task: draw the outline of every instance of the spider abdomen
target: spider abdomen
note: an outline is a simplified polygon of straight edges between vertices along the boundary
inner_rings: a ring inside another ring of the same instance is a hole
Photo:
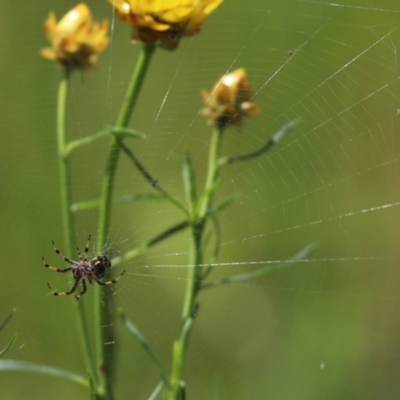
[[[103,255],[98,255],[90,261],[90,265],[91,264],[93,268],[94,274],[97,278],[101,278],[102,277],[110,270],[111,266],[111,262],[109,258],[107,256]]]

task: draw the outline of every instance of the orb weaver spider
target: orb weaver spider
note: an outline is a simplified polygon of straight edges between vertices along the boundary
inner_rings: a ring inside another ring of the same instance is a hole
[[[69,264],[69,267],[62,269],[57,268],[48,264],[43,256],[42,259],[43,265],[50,270],[62,273],[72,271],[72,275],[75,280],[73,287],[68,291],[60,292],[55,290],[50,293],[56,296],[63,296],[73,294],[76,290],[80,281],[82,281],[82,289],[81,293],[75,295],[76,300],[79,300],[81,296],[85,294],[87,290],[86,279],[88,280],[91,285],[95,282],[100,285],[108,285],[117,283],[119,279],[123,276],[125,270],[116,278],[112,280],[104,282],[100,280],[106,273],[108,273],[111,267],[111,261],[106,255],[99,255],[88,261],[88,252],[90,244],[91,236],[90,234],[89,236],[82,256],[79,248],[77,248],[77,253],[80,261],[75,261],[68,258],[58,250],[53,240],[52,242],[54,250],[60,258]],[[49,289],[51,289],[49,283],[48,285]]]

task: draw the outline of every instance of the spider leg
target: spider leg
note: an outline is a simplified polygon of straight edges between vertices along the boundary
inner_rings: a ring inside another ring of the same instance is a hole
[[[82,295],[86,293],[87,289],[86,283],[85,279],[82,279],[82,283],[83,289],[81,293],[77,295],[75,295],[76,300],[79,300]]]
[[[100,285],[108,285],[117,283],[119,279],[123,276],[126,271],[124,270],[118,277],[112,280],[104,282],[100,281],[97,277],[93,276],[93,279]]]
[[[42,261],[44,266],[49,269],[54,271],[63,273],[72,270],[72,267],[68,267],[63,269],[60,269],[50,265],[46,262],[44,257],[42,257]]]
[[[72,261],[59,251],[56,246],[53,240],[52,243],[54,250],[60,258],[64,260],[64,261],[68,263],[73,264],[74,262]]]
[[[84,254],[84,261],[87,261],[88,256],[88,252],[90,245],[91,235],[89,234],[85,249]]]
[[[82,255],[80,251],[79,247],[76,248],[78,256],[80,261],[82,261]]]
[[[74,284],[70,291],[65,292],[59,292],[56,290],[55,290],[51,293],[55,296],[60,296],[69,295],[75,292],[76,289],[79,283],[80,279],[81,278],[77,279],[76,279]]]

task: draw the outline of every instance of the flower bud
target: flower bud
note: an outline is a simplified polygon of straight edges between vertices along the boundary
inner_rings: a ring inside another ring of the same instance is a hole
[[[218,126],[220,129],[230,125],[240,126],[243,119],[258,114],[260,110],[258,106],[252,101],[254,92],[247,78],[245,68],[240,68],[223,76],[214,87],[211,93],[204,90],[201,93],[205,106],[201,111],[204,116],[208,118],[208,123]]]
[[[93,19],[87,4],[81,3],[72,9],[58,22],[54,12],[50,12],[48,19],[44,22],[44,27],[52,46],[41,50],[41,55],[48,59],[57,61],[67,69],[77,69],[87,70],[91,69],[97,60],[99,53],[103,51],[108,44],[109,40],[107,36],[108,26],[108,21],[99,22]]]

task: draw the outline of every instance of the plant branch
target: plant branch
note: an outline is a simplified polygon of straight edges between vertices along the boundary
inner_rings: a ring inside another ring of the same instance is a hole
[[[158,191],[177,208],[186,215],[188,214],[185,208],[172,196],[158,184],[153,184],[157,181],[155,179],[146,169],[140,162],[134,153],[121,141],[120,146],[139,171],[144,177],[154,188],[154,189]]]
[[[98,140],[111,135],[114,135],[122,139],[126,136],[134,138],[146,139],[146,134],[135,130],[119,127],[110,127],[109,129],[103,130],[89,136],[84,137],[70,142],[66,145],[64,150],[63,157],[68,157],[72,151],[78,148],[92,143]]]
[[[190,180],[190,182],[186,182],[186,194],[187,201],[192,203],[188,208],[193,212],[189,216],[191,223],[191,243],[189,255],[189,265],[194,266],[188,269],[188,276],[185,296],[182,314],[182,325],[179,337],[174,343],[173,349],[172,372],[169,396],[169,400],[180,400],[184,392],[184,383],[183,378],[185,359],[188,341],[194,319],[198,311],[198,305],[196,301],[200,287],[202,278],[202,272],[203,248],[202,244],[206,218],[212,211],[210,207],[213,195],[218,183],[218,170],[219,166],[218,161],[222,136],[222,131],[215,127],[211,136],[208,161],[208,167],[204,191],[197,202],[194,187],[194,174],[191,170],[190,158],[186,158],[186,181]]]
[[[12,337],[10,341],[3,350],[0,351],[0,358],[10,349],[15,342],[17,337],[17,333],[15,333]]]
[[[97,374],[99,381],[98,391],[108,400],[112,399],[111,378],[110,370],[112,366],[108,364],[111,359],[111,354],[106,353],[106,349],[104,345],[106,338],[112,333],[108,331],[112,328],[111,317],[109,314],[108,307],[104,306],[106,298],[106,291],[97,284],[95,290],[94,313],[95,341],[97,360]],[[113,135],[110,146],[110,149],[102,185],[102,189],[99,210],[99,215],[97,245],[98,250],[103,252],[109,233],[111,214],[111,208],[116,172],[120,154],[122,139],[117,135]],[[123,102],[121,109],[116,120],[115,129],[126,128],[130,121],[132,113],[139,95],[155,49],[154,45],[143,45]]]
[[[148,400],[156,400],[158,395],[161,391],[164,386],[164,382],[161,380],[149,397]]]
[[[71,180],[69,162],[69,157],[64,157],[66,142],[66,116],[68,93],[69,79],[70,77],[68,69],[64,69],[64,74],[59,85],[57,105],[57,139],[58,161],[59,174],[61,194],[61,203],[62,221],[65,250],[68,254],[72,254],[76,247],[74,237],[74,220],[71,212],[72,196]],[[93,381],[96,382],[96,374],[90,344],[89,336],[82,302],[76,302],[80,335],[82,342],[82,348],[86,367]]]
[[[284,136],[292,130],[298,125],[298,121],[294,120],[286,124],[268,140],[266,144],[256,151],[241,155],[231,156],[221,158],[218,162],[219,166],[222,166],[227,164],[231,164],[235,162],[247,161],[251,159],[256,158],[262,155],[268,151],[276,144],[283,139]]]
[[[212,198],[212,195],[216,188],[218,179],[218,169],[219,167],[218,160],[222,135],[222,131],[214,127],[211,137],[209,153],[207,174],[205,186],[203,194],[199,200],[199,207],[197,216],[199,221],[202,221],[205,217],[208,211],[208,208]]]
[[[8,359],[6,360],[0,360],[0,371],[6,371],[29,372],[35,372],[55,376],[69,380],[89,388],[89,380],[82,376],[73,372],[63,369],[51,366],[39,364],[24,361]]]
[[[131,250],[125,253],[121,256],[114,257],[111,261],[113,266],[115,266],[122,262],[127,261],[138,256],[146,251],[151,247],[160,242],[171,237],[173,235],[189,227],[189,223],[187,221],[183,221],[167,229],[154,237],[148,241],[147,241]]]
[[[0,331],[4,328],[13,316],[15,314],[16,310],[15,307],[10,313],[0,325]]]

